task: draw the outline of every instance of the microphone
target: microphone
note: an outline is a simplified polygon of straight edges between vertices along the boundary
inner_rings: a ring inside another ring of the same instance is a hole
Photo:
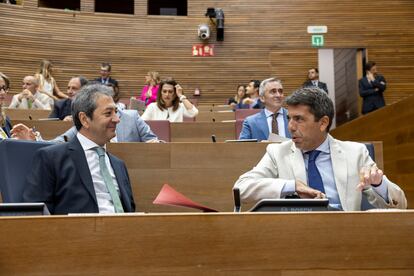
[[[216,136],[213,134],[211,137],[213,143],[216,143]]]
[[[240,192],[241,191],[237,188],[233,188],[234,205],[234,212],[240,212],[241,210]]]

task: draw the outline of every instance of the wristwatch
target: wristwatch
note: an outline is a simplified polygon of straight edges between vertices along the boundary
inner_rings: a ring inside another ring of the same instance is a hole
[[[188,98],[184,95],[181,95],[179,98],[181,102],[185,99],[186,99]]]

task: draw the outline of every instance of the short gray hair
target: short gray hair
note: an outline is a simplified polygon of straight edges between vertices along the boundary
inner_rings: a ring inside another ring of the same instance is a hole
[[[79,117],[79,112],[84,112],[89,119],[93,119],[93,113],[97,107],[96,104],[98,97],[103,96],[113,97],[113,92],[111,88],[107,86],[100,84],[94,83],[96,84],[85,85],[81,89],[76,95],[72,101],[71,107],[71,111],[74,123],[78,132],[81,128],[82,124]]]
[[[308,106],[310,111],[314,116],[316,121],[319,121],[322,117],[327,116],[329,117],[329,123],[327,129],[328,132],[331,127],[334,115],[334,106],[332,100],[328,97],[327,93],[319,88],[313,87],[307,87],[298,89],[285,99],[285,103],[289,106],[294,106],[303,105]]]
[[[281,84],[282,86],[282,83],[280,79],[273,77],[271,78],[269,78],[262,81],[259,88],[259,96],[264,96],[265,92],[265,88],[267,84],[273,82],[277,82]]]

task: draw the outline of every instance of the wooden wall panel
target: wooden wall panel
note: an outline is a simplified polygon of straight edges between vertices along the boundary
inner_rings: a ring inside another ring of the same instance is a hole
[[[157,70],[163,76],[174,76],[183,86],[186,93],[192,93],[197,86],[203,91],[200,102],[219,103],[234,94],[236,83],[246,83],[252,79],[263,79],[273,75],[281,76],[287,87],[287,92],[301,85],[306,75],[306,69],[317,61],[306,53],[317,53],[310,45],[310,35],[306,33],[306,25],[328,25],[328,32],[325,36],[325,48],[367,48],[370,59],[378,61],[379,69],[387,79],[389,86],[385,96],[388,104],[412,94],[414,47],[414,2],[410,0],[391,1],[379,0],[374,2],[321,0],[309,1],[267,0],[249,1],[243,0],[215,1],[188,0],[188,16],[146,16],[146,0],[135,0],[135,15],[77,13],[48,9],[36,9],[35,0],[26,0],[24,6],[0,5],[0,22],[2,26],[1,71],[12,77],[13,92],[19,92],[22,77],[35,71],[41,58],[48,58],[54,62],[56,70],[55,74],[60,87],[65,87],[69,78],[74,75],[81,74],[93,79],[99,74],[99,64],[103,61],[113,62],[113,76],[119,80],[123,96],[136,95],[144,85],[143,78],[148,70]],[[215,31],[209,42],[215,46],[215,57],[191,57],[191,45],[201,43],[197,36],[197,25],[209,22],[204,15],[208,7],[221,7],[225,13],[225,37],[223,42],[215,42]],[[305,49],[290,56],[282,56],[284,52],[292,49]],[[88,0],[82,0],[82,9],[90,8]]]
[[[95,0],[81,0],[81,12],[86,12],[93,13],[95,10]]]

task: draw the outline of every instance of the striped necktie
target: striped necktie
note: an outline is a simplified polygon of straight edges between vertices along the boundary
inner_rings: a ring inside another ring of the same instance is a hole
[[[115,211],[117,213],[123,213],[124,211],[121,201],[112,179],[105,161],[105,150],[101,147],[97,147],[93,149],[97,152],[97,153],[99,157],[99,164],[102,177],[105,183],[113,202]]]
[[[277,119],[278,115],[279,115],[279,113],[275,113],[273,114],[272,115],[272,133],[277,134],[279,134]]]

